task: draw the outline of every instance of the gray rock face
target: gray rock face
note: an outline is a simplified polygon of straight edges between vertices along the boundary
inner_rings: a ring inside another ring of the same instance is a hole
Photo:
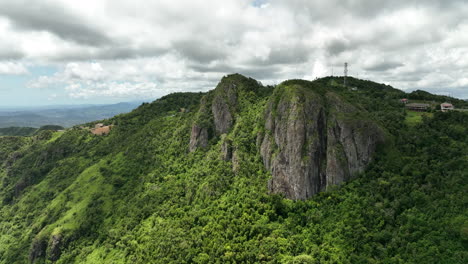
[[[194,124],[192,127],[190,140],[189,147],[189,151],[192,152],[196,150],[196,149],[200,147],[204,148],[207,147],[208,143],[208,132],[207,128],[199,127],[198,125]]]
[[[222,144],[221,147],[221,156],[222,160],[227,161],[231,160],[233,156],[232,143],[232,141],[228,139],[224,139]]]
[[[232,166],[233,172],[237,174],[237,173],[240,169],[240,161],[239,156],[237,151],[233,151],[232,156],[232,160],[231,158],[232,164]]]
[[[33,239],[29,252],[29,259],[31,263],[33,263],[38,259],[44,257],[45,257],[47,246],[47,242],[45,239],[36,237],[36,238]]]
[[[189,147],[189,151],[192,152],[199,148],[204,148],[208,146],[209,135],[208,131],[209,127],[208,127],[207,123],[209,123],[209,111],[207,106],[208,102],[206,95],[201,100],[200,104],[200,108],[197,114],[197,119],[192,126]]]
[[[351,118],[343,117],[343,113],[354,114],[359,110],[350,105],[345,103],[333,94],[327,94],[327,98],[332,108],[328,121],[329,123],[327,131],[328,136],[327,149],[327,187],[341,183],[350,180],[353,176],[362,172],[366,166],[372,159],[378,144],[384,141],[384,133],[374,122],[365,119]]]
[[[370,120],[347,118],[352,114],[359,111],[351,105],[339,99],[337,95],[331,94],[324,97],[298,86],[291,87],[280,87],[278,92],[267,106],[265,126],[266,132],[257,139],[257,144],[260,144],[260,152],[266,168],[271,171],[272,177],[269,183],[269,190],[274,193],[280,193],[291,199],[306,199],[330,186],[339,184],[350,179],[358,173],[363,171],[366,165],[370,162],[378,144],[384,140],[383,131]]]
[[[263,139],[260,149],[265,165],[272,173],[272,178],[269,183],[269,189],[274,193],[282,193],[287,197],[293,199],[305,199],[319,192],[325,184],[324,174],[321,170],[321,164],[325,162],[326,154],[325,143],[326,145],[326,133],[324,133],[325,123],[325,112],[318,96],[304,96],[304,91],[300,91],[296,94],[282,97],[275,108],[273,102],[268,106],[265,129],[271,131],[271,135],[267,134]]]
[[[227,81],[225,81],[218,84],[217,88],[213,92],[213,93],[206,96],[201,100],[201,106],[197,116],[198,122],[193,123],[191,134],[189,149],[190,153],[201,147],[205,147],[208,145],[209,135],[208,131],[213,125],[216,134],[221,135],[229,132],[234,122],[234,118],[233,115],[236,110],[238,97],[237,84]]]
[[[212,112],[214,120],[215,129],[218,134],[222,134],[227,133],[233,124],[233,114],[230,112],[236,109],[237,103],[237,97],[236,84],[232,83],[223,83],[218,86],[215,92],[215,95],[212,104]]]
[[[49,245],[49,259],[52,261],[57,261],[59,258],[61,254],[61,247],[60,249],[62,242],[62,236],[59,234],[55,234],[57,235],[52,235]]]

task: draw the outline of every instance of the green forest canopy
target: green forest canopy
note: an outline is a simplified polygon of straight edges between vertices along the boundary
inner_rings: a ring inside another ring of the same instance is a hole
[[[267,192],[267,181],[270,176],[264,167],[256,146],[256,133],[263,116],[263,108],[274,87],[263,87],[263,93],[245,95],[240,98],[243,108],[236,118],[236,125],[227,135],[237,150],[242,167],[234,174],[231,162],[220,159],[220,138],[213,138],[208,149],[191,153],[187,151],[191,127],[202,93],[178,93],[166,96],[152,103],[142,105],[133,112],[102,121],[115,126],[108,136],[95,136],[77,127],[64,133],[53,132],[30,138],[0,137],[0,180],[0,263],[238,263],[242,262],[289,263],[466,263],[468,258],[467,166],[468,162],[468,114],[459,112],[436,113],[412,125],[405,123],[407,114],[398,99],[407,94],[388,86],[351,78],[348,83],[360,89],[354,92],[338,85],[340,79],[325,78],[314,81],[324,89],[332,89],[354,104],[364,109],[392,135],[392,141],[381,149],[376,159],[359,178],[306,201],[292,201]]]

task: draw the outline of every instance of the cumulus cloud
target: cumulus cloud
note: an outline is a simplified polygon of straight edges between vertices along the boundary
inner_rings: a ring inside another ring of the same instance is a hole
[[[14,1],[4,1],[0,2],[0,14],[8,18],[17,29],[29,31],[47,31],[52,33],[65,40],[69,40],[84,44],[93,45],[98,45],[107,43],[110,41],[106,36],[105,32],[99,30],[99,25],[87,24],[83,18],[74,14],[72,10],[73,6],[63,6],[62,3],[55,3],[52,1],[37,1],[18,0]]]
[[[403,89],[426,89],[430,91],[452,90],[456,96],[468,97],[464,73],[468,71],[468,61],[465,55],[468,51],[467,28],[468,1],[460,0],[404,0],[386,1],[364,0],[288,0],[223,1],[211,0],[163,0],[159,1],[129,0],[84,0],[80,1],[52,0],[31,1],[20,0],[0,2],[0,34],[8,37],[0,43],[0,63],[50,64],[58,68],[58,73],[36,77],[28,83],[31,88],[65,89],[72,97],[113,96],[147,96],[164,94],[178,90],[206,90],[214,87],[223,74],[238,72],[258,79],[265,83],[272,83],[291,78],[317,78],[342,71],[343,62],[348,62],[351,75],[387,83]]]
[[[56,74],[49,76],[41,76],[29,82],[28,87],[34,89],[51,89],[64,88],[72,98],[91,98],[100,96],[123,99],[138,99],[158,97],[171,92],[190,91],[200,91],[209,89],[219,76],[219,73],[200,73],[189,69],[184,61],[178,60],[172,54],[160,57],[147,58],[93,62],[71,62],[66,64]]]
[[[0,75],[18,75],[27,74],[28,72],[27,68],[22,64],[21,63],[11,62],[0,62]]]
[[[393,69],[404,66],[404,64],[400,62],[392,61],[388,61],[382,60],[384,61],[376,61],[372,62],[369,64],[365,64],[363,68],[368,71],[385,71]]]

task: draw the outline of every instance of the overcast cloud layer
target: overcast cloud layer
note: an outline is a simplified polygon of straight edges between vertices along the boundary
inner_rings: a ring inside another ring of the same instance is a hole
[[[366,0],[282,0],[222,0],[157,0],[83,0],[77,1],[55,0],[0,0],[0,89],[2,89],[2,78],[21,75],[28,79],[24,89],[39,89],[54,99],[60,94],[67,97],[85,100],[91,98],[114,98],[118,100],[155,97],[175,91],[201,91],[212,89],[224,74],[238,72],[268,83],[277,83],[286,79],[297,78],[312,79],[329,75],[342,75],[344,61],[348,62],[350,76],[386,83],[404,90],[424,89],[436,93],[443,93],[462,98],[468,97],[468,0],[396,0],[388,1]],[[53,72],[38,74],[30,71],[41,67],[54,68]]]

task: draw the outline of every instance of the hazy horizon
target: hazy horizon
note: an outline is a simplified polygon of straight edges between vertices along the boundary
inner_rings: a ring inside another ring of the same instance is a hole
[[[113,103],[81,103],[59,104],[48,104],[26,105],[0,105],[0,110],[3,111],[7,111],[11,109],[39,109],[37,108],[44,109],[65,108],[87,107],[98,106],[103,106],[121,104],[139,104],[156,100],[158,99],[156,98],[152,100],[143,100],[125,101]]]

